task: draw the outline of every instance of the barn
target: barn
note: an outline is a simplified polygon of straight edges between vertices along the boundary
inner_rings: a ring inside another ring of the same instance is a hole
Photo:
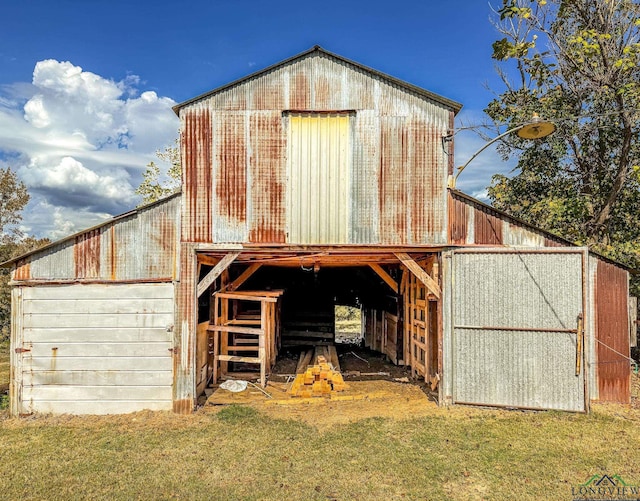
[[[465,404],[588,412],[591,401],[630,402],[630,328],[629,270],[586,249],[524,223],[446,185],[454,167],[452,142],[442,142],[462,105],[315,46],[302,53],[174,107],[181,124],[182,192],[136,209],[4,264],[11,267],[12,305],[10,405],[12,414],[41,413],[110,414],[148,409],[190,413],[207,385],[235,375],[265,381],[283,346],[333,344],[335,304],[355,305],[362,310],[362,334],[367,346],[435,385],[440,405]]]

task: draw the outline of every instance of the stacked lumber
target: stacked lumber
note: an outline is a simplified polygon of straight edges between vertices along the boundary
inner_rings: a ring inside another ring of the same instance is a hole
[[[292,396],[305,398],[314,397],[330,396],[332,392],[344,391],[346,387],[342,376],[327,359],[323,354],[316,357],[316,365],[306,366],[305,371],[297,375],[289,391]]]

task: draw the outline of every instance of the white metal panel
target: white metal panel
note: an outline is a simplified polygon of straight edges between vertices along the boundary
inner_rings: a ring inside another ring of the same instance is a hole
[[[453,347],[453,402],[516,407],[585,411],[584,363],[576,375],[576,356],[585,357],[576,347],[577,316],[584,313],[583,289],[583,250],[577,249],[574,253],[523,251],[501,252],[454,252],[452,281],[453,295]]]
[[[348,114],[293,114],[289,116],[288,203],[289,243],[312,244],[329,244],[348,243],[349,202],[351,153],[350,146],[350,118]]]
[[[23,347],[23,365],[22,412],[84,413],[95,414],[130,412],[143,409],[171,409],[173,372],[171,327],[174,321],[174,288],[172,283],[157,284],[95,284],[36,287],[24,288],[22,317]]]

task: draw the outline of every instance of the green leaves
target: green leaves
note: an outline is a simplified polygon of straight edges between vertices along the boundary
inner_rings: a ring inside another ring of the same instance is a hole
[[[640,5],[632,0],[550,0],[546,2],[531,0],[503,0],[499,21],[496,25],[500,35],[493,45],[493,58],[504,63],[501,75],[507,88],[484,110],[502,129],[526,122],[534,111],[556,123],[557,131],[544,141],[524,141],[514,136],[507,137],[498,150],[504,157],[517,156],[519,160],[513,177],[495,176],[489,188],[489,195],[494,205],[527,221],[578,242],[586,244],[626,263],[640,263],[640,93]]]
[[[156,153],[157,158],[169,166],[165,174],[162,173],[160,168],[153,160],[148,164],[141,183],[135,191],[135,193],[142,196],[142,201],[141,206],[158,200],[175,192],[181,187],[181,174],[180,151],[178,145],[178,140],[176,139],[173,145],[166,146],[164,150],[158,150]]]

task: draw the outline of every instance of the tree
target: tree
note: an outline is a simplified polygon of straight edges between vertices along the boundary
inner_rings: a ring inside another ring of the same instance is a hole
[[[177,138],[173,144],[165,147],[164,150],[156,150],[156,157],[169,166],[165,175],[161,175],[160,167],[153,161],[148,164],[146,170],[143,174],[143,178],[142,182],[135,191],[135,193],[142,196],[142,201],[140,205],[148,204],[175,192],[181,187],[181,174],[180,151]]]
[[[17,225],[22,221],[22,212],[30,198],[24,183],[19,180],[15,172],[8,168],[0,168],[0,263],[4,262],[29,251],[42,245],[48,243],[48,239],[37,239],[33,237],[25,237]],[[11,308],[11,300],[9,283],[9,270],[5,268],[0,268],[0,340],[8,338],[10,328]]]
[[[493,56],[501,65],[498,70],[506,89],[485,110],[496,124],[512,126],[528,121],[534,112],[557,123],[557,131],[544,141],[533,144],[512,136],[499,147],[505,157],[519,153],[516,174],[511,177],[497,175],[492,178],[489,195],[494,205],[532,223],[569,238],[631,265],[640,265],[640,7],[634,0],[503,0],[496,26],[503,38],[493,43]]]

